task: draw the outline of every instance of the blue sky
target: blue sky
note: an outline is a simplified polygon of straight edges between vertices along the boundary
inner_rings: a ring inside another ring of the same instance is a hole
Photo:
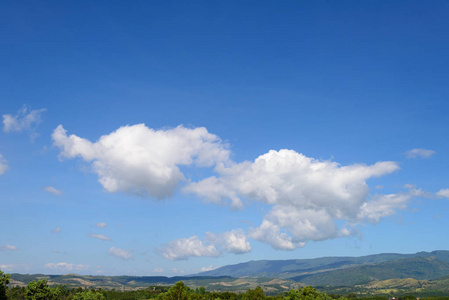
[[[57,274],[70,273],[118,275],[180,275],[251,260],[303,258],[326,256],[357,256],[385,252],[409,253],[449,248],[448,236],[449,186],[448,178],[449,154],[448,130],[449,4],[443,1],[136,1],[79,1],[75,3],[55,1],[1,1],[0,6],[0,112],[2,119],[0,138],[0,227],[0,270],[8,272]]]

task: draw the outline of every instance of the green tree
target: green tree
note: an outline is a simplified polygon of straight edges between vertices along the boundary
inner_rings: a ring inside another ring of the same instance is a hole
[[[16,286],[10,288],[7,293],[8,297],[8,299],[21,300],[25,300],[25,287],[22,287]]]
[[[95,291],[91,290],[87,290],[89,291],[84,291],[76,293],[71,299],[74,300],[104,300],[106,299],[104,295],[100,292]]]
[[[177,282],[176,282],[174,286],[170,287],[170,289],[165,293],[159,294],[158,298],[156,299],[165,300],[188,300],[189,296],[188,298],[189,288],[181,281]]]
[[[28,284],[26,289],[25,292],[25,297],[26,299],[35,300],[55,300],[59,299],[59,294],[57,289],[53,290],[48,286],[47,281],[46,279],[42,279],[38,281],[32,281]]]
[[[0,300],[7,300],[7,296],[6,294],[10,280],[10,274],[4,274],[0,269]]]
[[[196,289],[195,292],[197,294],[201,295],[205,295],[206,293],[206,289],[204,287],[200,287]]]
[[[314,288],[310,286],[307,287],[299,288],[296,290],[291,290],[285,298],[284,296],[284,300],[332,300],[332,297],[324,293],[321,293]],[[342,300],[345,298],[340,298],[338,299]]]
[[[254,289],[255,290],[249,289],[242,297],[243,300],[261,300],[266,299],[263,289],[259,286]]]

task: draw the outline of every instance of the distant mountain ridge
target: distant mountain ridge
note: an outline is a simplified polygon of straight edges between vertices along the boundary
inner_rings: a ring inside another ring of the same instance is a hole
[[[401,289],[408,293],[442,293],[449,290],[449,251],[441,250],[429,252],[420,252],[413,254],[406,254],[388,253],[358,257],[327,257],[311,259],[281,260],[270,260],[252,261],[224,267],[190,276],[175,277],[153,276],[100,276],[69,274],[62,275],[26,274],[11,273],[11,285],[25,286],[31,281],[46,278],[51,285],[63,284],[72,287],[129,289],[142,288],[154,285],[171,285],[181,280],[193,288],[202,286],[213,291],[229,291],[242,292],[260,285],[265,290],[274,293],[279,293],[305,285],[310,285],[328,291],[340,293],[355,291],[373,293],[389,293],[392,288],[397,290]]]
[[[402,258],[377,264],[369,265],[365,265],[349,268],[326,272],[288,278],[292,280],[301,282],[308,285],[319,286],[352,286],[366,284],[373,281],[380,281],[392,279],[403,279],[412,278],[416,280],[433,280],[449,275],[449,262],[437,259],[434,257],[413,257],[411,258]]]
[[[327,257],[311,259],[281,260],[268,260],[254,261],[221,267],[214,270],[198,273],[197,276],[220,276],[243,277],[264,277],[290,279],[308,284],[339,285],[337,284],[345,285],[343,281],[337,279],[354,277],[354,280],[346,280],[347,284],[351,285],[358,281],[366,283],[368,279],[375,280],[382,280],[396,278],[407,278],[404,274],[409,274],[411,278],[429,280],[444,276],[449,275],[449,251],[445,250],[428,252],[420,252],[413,254],[406,254],[388,253],[356,257]],[[407,267],[411,268],[411,266],[417,267],[424,276],[417,273],[413,273],[413,270],[407,270]],[[366,275],[364,273],[372,273],[376,271],[377,277]],[[410,261],[403,260],[408,258]],[[364,277],[366,280],[359,279]]]

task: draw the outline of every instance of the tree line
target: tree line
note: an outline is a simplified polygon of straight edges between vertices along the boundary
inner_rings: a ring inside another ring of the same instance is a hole
[[[64,285],[59,285],[50,287],[46,279],[29,282],[26,287],[9,287],[10,279],[10,274],[4,274],[0,269],[0,300],[97,300],[120,299],[127,299],[131,300],[138,299],[173,300],[278,300],[354,300],[358,296],[354,294],[350,294],[345,297],[333,294],[328,295],[310,286],[306,287],[302,287],[274,296],[266,296],[262,288],[249,289],[245,293],[223,292],[214,292],[208,291],[203,287],[194,289],[190,288],[180,281],[170,287],[164,286],[153,286],[143,289],[129,291],[105,290],[100,288],[96,289],[69,288]],[[370,298],[362,298],[365,300],[389,300],[388,297],[375,296]],[[397,300],[416,300],[415,296],[404,296]],[[430,300],[449,300],[439,296],[438,299],[427,299]]]

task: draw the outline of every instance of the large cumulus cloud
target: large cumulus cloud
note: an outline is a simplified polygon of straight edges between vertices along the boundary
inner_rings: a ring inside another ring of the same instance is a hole
[[[130,126],[125,126],[107,135],[102,136],[96,143],[73,135],[68,136],[66,130],[60,125],[54,130],[52,137],[54,144],[62,150],[60,156],[68,158],[81,157],[87,162],[91,162],[94,170],[99,175],[99,181],[107,192],[124,192],[142,196],[148,196],[160,199],[170,196],[180,181],[186,179],[178,167],[183,165],[212,166],[219,162],[228,160],[229,152],[225,144],[215,135],[211,134],[204,128],[186,128],[182,126],[165,130],[153,130],[142,124]]]
[[[221,204],[228,204],[235,208],[244,206],[242,199],[261,202],[272,205],[272,210],[265,216],[261,225],[250,230],[249,237],[268,243],[277,249],[293,249],[311,240],[316,241],[350,235],[351,228],[336,226],[336,220],[344,220],[350,224],[367,221],[376,222],[382,217],[390,215],[398,208],[403,208],[408,196],[389,196],[370,198],[366,181],[370,178],[389,174],[399,169],[397,163],[389,161],[379,162],[372,165],[358,164],[343,166],[331,161],[323,161],[307,157],[292,150],[272,151],[260,156],[253,162],[245,162],[228,167],[222,166],[216,168],[219,176],[207,178],[199,182],[190,184],[185,188],[186,192],[197,194],[209,201]]]
[[[292,150],[272,150],[251,161],[237,163],[230,161],[228,146],[217,136],[210,133],[204,128],[187,128],[180,126],[171,129],[153,130],[143,124],[124,126],[94,142],[74,135],[69,136],[61,124],[54,131],[52,137],[55,145],[60,148],[62,159],[79,157],[91,164],[105,190],[109,192],[122,192],[161,199],[171,196],[181,181],[187,182],[182,191],[204,198],[208,202],[229,206],[233,209],[243,209],[247,203],[252,201],[261,202],[271,207],[258,226],[251,227],[247,232],[237,229],[217,234],[208,233],[204,242],[195,235],[171,241],[160,249],[165,257],[172,260],[185,259],[192,256],[203,257],[216,257],[225,252],[240,254],[251,251],[249,238],[269,244],[276,249],[289,250],[304,246],[308,241],[317,241],[348,236],[358,233],[358,225],[362,223],[377,223],[383,218],[394,215],[398,209],[404,209],[411,198],[420,194],[415,190],[384,195],[380,194],[370,195],[367,182],[370,178],[383,176],[399,170],[398,163],[390,161],[381,161],[370,165],[362,164],[342,165],[336,162],[311,158]],[[180,166],[213,167],[217,175],[195,182],[187,181]]]

